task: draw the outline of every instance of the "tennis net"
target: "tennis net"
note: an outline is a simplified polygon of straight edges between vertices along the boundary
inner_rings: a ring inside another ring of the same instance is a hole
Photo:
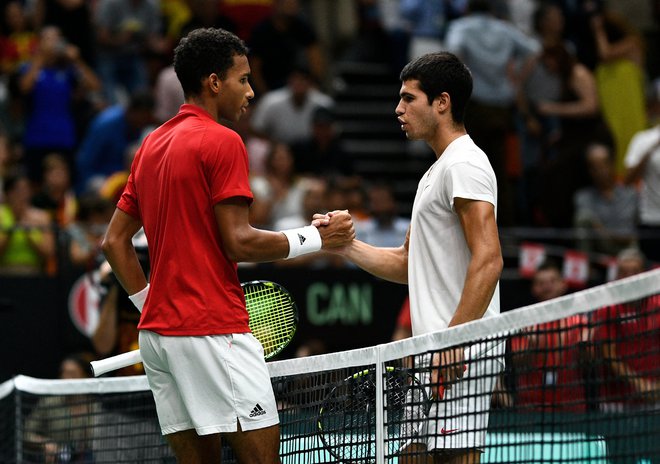
[[[281,419],[280,453],[283,464],[421,462],[411,458],[426,455],[429,448],[440,452],[477,447],[481,452],[481,463],[647,463],[660,461],[660,269],[506,313],[499,316],[423,336],[357,350],[268,363]],[[174,461],[158,426],[153,402],[145,376],[61,381],[36,379],[20,376],[0,385],[0,462],[13,463],[51,462],[158,463]],[[459,383],[444,383],[438,359],[464,376]],[[223,462],[234,462],[231,450],[223,449]]]

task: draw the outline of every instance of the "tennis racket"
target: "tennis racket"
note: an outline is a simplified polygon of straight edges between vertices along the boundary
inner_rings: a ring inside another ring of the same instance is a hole
[[[325,449],[339,462],[346,464],[375,462],[376,434],[376,376],[375,367],[355,373],[337,384],[325,397],[317,418],[317,431]],[[386,455],[394,455],[410,434],[405,428],[411,422],[410,417],[427,417],[431,404],[426,389],[410,369],[389,366],[385,370],[384,377],[385,407],[387,430],[387,437],[385,437]]]
[[[265,359],[270,359],[282,351],[289,343],[295,334],[298,322],[298,314],[296,305],[288,291],[281,286],[273,282],[261,280],[241,283],[245,298],[247,311],[249,315],[249,326],[252,333],[263,346]],[[93,373],[97,376],[141,362],[142,360],[139,349],[101,360],[91,362]]]

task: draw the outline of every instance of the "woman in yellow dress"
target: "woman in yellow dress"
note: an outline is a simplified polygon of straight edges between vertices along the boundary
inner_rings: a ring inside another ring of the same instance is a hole
[[[592,24],[599,60],[595,72],[602,113],[611,131],[615,141],[617,174],[622,177],[625,171],[623,161],[629,143],[634,134],[646,128],[648,123],[645,102],[645,90],[644,61],[645,47],[640,33],[621,16],[611,11],[605,11],[593,17]]]

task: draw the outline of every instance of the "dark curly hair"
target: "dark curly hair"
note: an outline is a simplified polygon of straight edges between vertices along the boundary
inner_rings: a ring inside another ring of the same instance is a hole
[[[228,70],[233,66],[233,56],[247,55],[248,50],[244,42],[231,32],[217,28],[200,28],[192,31],[181,39],[174,51],[174,69],[184,91],[185,96],[200,94],[203,79],[215,72],[223,80]]]
[[[463,124],[465,109],[472,92],[473,85],[472,76],[468,68],[454,54],[447,52],[439,52],[424,55],[407,64],[401,72],[400,77],[401,82],[409,80],[418,80],[420,88],[426,95],[430,105],[443,92],[448,93],[451,99],[451,112],[454,123]]]

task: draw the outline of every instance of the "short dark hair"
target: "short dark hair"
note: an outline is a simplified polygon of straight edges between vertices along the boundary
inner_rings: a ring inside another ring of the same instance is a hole
[[[465,109],[472,92],[473,84],[471,72],[454,54],[447,52],[439,52],[424,55],[407,64],[401,72],[400,77],[401,82],[409,80],[419,80],[420,89],[426,94],[430,104],[444,92],[448,93],[451,99],[451,112],[454,122],[463,124]]]
[[[225,79],[227,71],[233,66],[233,56],[247,56],[248,50],[244,42],[234,34],[223,29],[215,28],[200,28],[192,31],[182,38],[174,51],[174,69],[186,96],[191,95],[199,95],[202,87],[200,82],[212,73],[216,73],[221,79]]]
[[[547,258],[536,268],[535,273],[546,271],[556,271],[559,275],[563,275],[562,268],[560,264],[555,260],[551,258]]]

